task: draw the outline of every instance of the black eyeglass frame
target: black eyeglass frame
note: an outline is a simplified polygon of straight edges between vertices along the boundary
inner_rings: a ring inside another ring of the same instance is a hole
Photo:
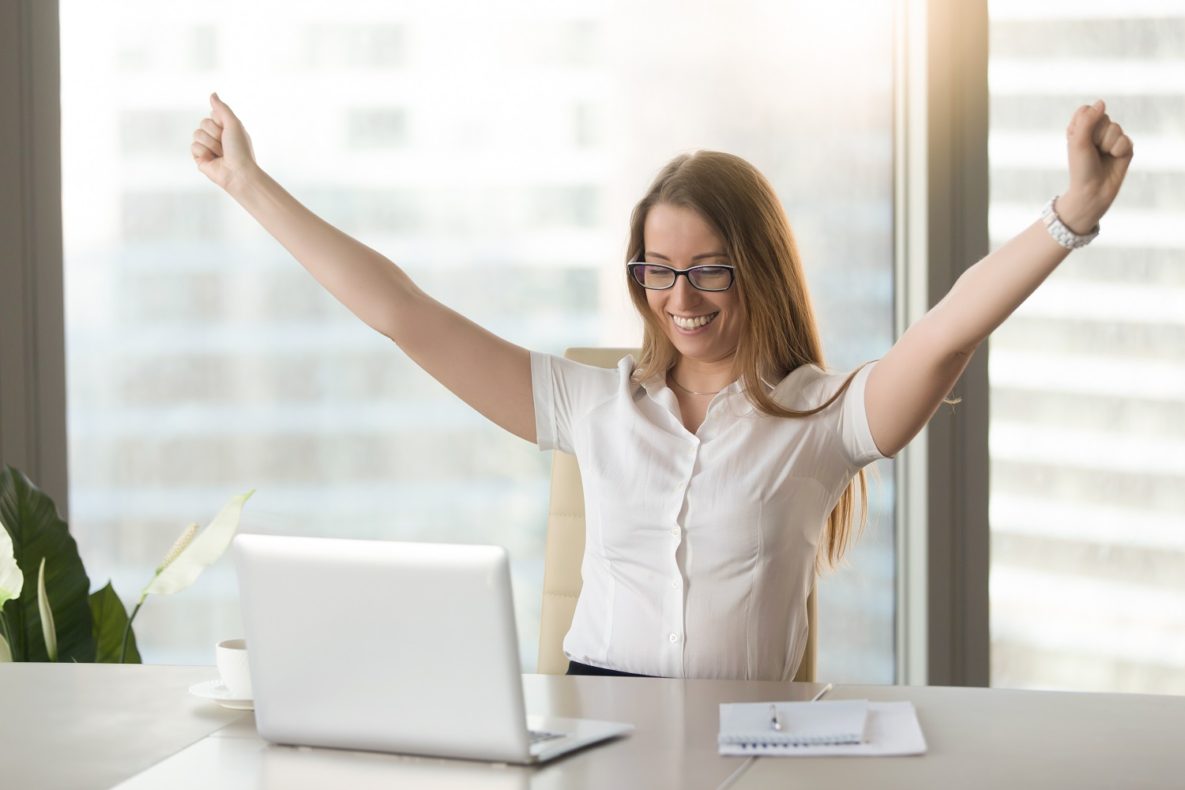
[[[626,267],[632,279],[642,287],[651,290],[670,290],[677,282],[678,276],[683,275],[687,277],[689,284],[698,290],[709,292],[722,292],[731,289],[735,283],[735,266],[728,264],[703,264],[680,270],[663,264],[641,261],[627,263]],[[729,284],[723,288],[704,288],[697,285],[690,275],[690,272],[707,268],[729,270]],[[657,267],[673,272],[675,276],[669,285],[662,287],[647,285],[639,277],[638,271],[640,267]]]

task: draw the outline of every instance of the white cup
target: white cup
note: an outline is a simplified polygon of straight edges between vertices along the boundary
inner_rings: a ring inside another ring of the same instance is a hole
[[[252,691],[247,649],[245,639],[229,639],[218,643],[216,647],[216,662],[222,682],[234,699],[241,700],[252,700]]]

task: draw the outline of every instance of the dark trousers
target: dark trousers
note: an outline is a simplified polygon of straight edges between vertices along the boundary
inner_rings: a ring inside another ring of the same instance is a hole
[[[630,673],[588,665],[570,659],[567,675],[585,675],[608,676],[637,677],[655,677]]]

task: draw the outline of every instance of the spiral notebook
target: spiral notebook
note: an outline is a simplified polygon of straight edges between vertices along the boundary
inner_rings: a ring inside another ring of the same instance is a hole
[[[925,754],[926,745],[911,702],[870,702],[866,700],[834,700],[813,702],[727,703],[720,704],[719,754],[726,755],[794,756],[895,755]]]

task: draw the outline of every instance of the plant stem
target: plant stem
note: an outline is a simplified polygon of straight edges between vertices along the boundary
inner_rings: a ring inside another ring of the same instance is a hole
[[[10,652],[12,648],[12,641],[7,618],[3,611],[3,607],[0,607],[0,627],[2,627],[5,640],[9,646]]]
[[[142,595],[127,622],[123,636],[122,645],[119,663],[125,663],[126,656],[129,639],[131,632],[132,623],[147,596]]]

